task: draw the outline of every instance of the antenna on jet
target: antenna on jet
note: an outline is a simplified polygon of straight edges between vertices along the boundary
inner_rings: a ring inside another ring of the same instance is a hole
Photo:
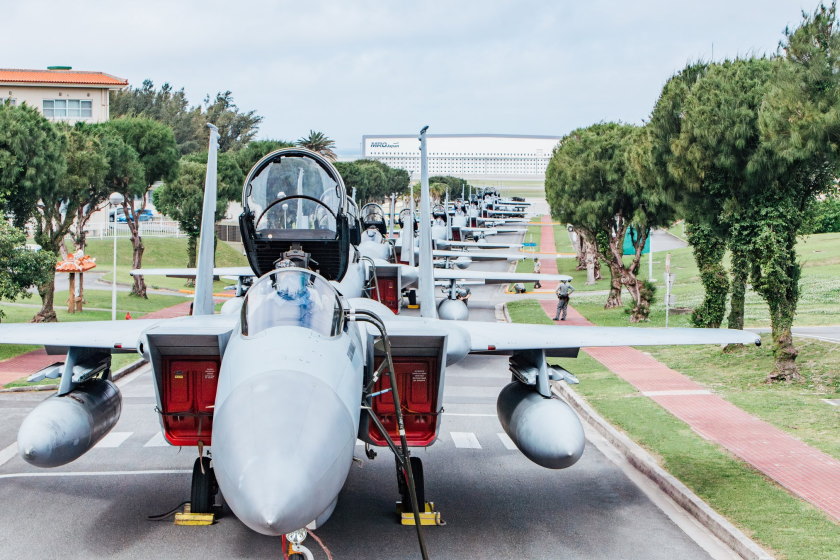
[[[419,138],[420,142],[421,160],[420,176],[421,180],[420,217],[420,232],[419,294],[422,317],[436,318],[437,314],[435,306],[433,273],[432,266],[430,195],[429,188],[428,165],[426,138],[427,125],[421,129]]]

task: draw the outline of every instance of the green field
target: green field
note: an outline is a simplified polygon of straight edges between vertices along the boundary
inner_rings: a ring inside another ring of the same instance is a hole
[[[144,268],[184,268],[187,264],[187,238],[155,237],[144,237],[143,241],[144,247],[143,264]],[[103,281],[111,282],[113,265],[113,241],[96,239],[89,241],[86,253],[96,258],[97,264],[96,272],[106,272]],[[130,239],[118,239],[117,248],[117,283],[129,285],[133,282],[129,273],[132,268],[132,253]],[[227,243],[217,242],[215,264],[218,267],[248,266],[247,258]],[[187,288],[187,280],[158,276],[145,276],[148,288],[178,290]],[[221,291],[225,286],[234,283],[228,279],[214,283],[214,290]]]
[[[798,246],[798,257],[803,267],[801,282],[801,295],[794,323],[795,326],[814,326],[840,324],[840,233],[810,235],[801,240]],[[558,273],[572,275],[575,288],[574,306],[593,322],[604,325],[627,325],[627,318],[611,311],[605,312],[602,308],[606,298],[605,291],[609,289],[609,270],[602,266],[602,279],[590,286],[585,285],[586,272],[575,270],[577,263],[575,259],[557,259]],[[670,251],[671,270],[675,277],[673,291],[676,307],[690,309],[700,304],[704,295],[697,267],[690,247]],[[665,253],[653,253],[653,278],[657,287],[656,300],[652,306],[650,321],[646,326],[664,326],[665,318],[664,291]],[[745,306],[745,326],[750,327],[769,326],[769,312],[763,299],[748,288]],[[668,326],[689,326],[689,313],[671,313]],[[648,255],[643,255],[639,277],[648,279]],[[564,251],[558,243],[565,239],[568,243],[568,235],[564,232],[557,232],[558,251]],[[628,293],[624,292],[625,304],[629,299]],[[586,294],[593,291],[602,292],[598,294]]]

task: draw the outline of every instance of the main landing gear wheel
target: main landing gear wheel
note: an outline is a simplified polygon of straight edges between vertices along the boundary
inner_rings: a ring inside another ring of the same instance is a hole
[[[193,513],[211,513],[214,503],[218,488],[214,472],[210,465],[211,459],[208,457],[198,457],[195,462],[192,475],[191,492],[191,507],[190,511]]]
[[[412,473],[415,485],[415,489],[419,511],[421,512],[425,511],[425,494],[423,470],[422,460],[418,457],[410,457]],[[407,474],[397,461],[396,467],[397,473],[398,487],[402,505],[404,511],[411,511],[411,500],[407,482]]]

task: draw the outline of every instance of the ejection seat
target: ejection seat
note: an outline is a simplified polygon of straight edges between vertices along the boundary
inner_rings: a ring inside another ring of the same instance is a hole
[[[301,148],[291,148],[272,152],[256,163],[247,176],[243,191],[243,212],[240,216],[240,229],[249,263],[256,274],[261,276],[275,269],[275,263],[282,258],[285,252],[297,246],[309,255],[311,269],[318,271],[325,279],[340,281],[346,272],[350,254],[350,221],[356,219],[348,214],[348,201],[344,184],[336,169],[320,154]]]

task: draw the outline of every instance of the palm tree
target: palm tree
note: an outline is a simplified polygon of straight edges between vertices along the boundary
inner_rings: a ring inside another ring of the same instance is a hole
[[[310,130],[309,136],[298,139],[296,143],[298,146],[306,148],[322,155],[331,161],[334,161],[338,158],[333,150],[335,147],[335,141],[331,139],[321,132]]]

